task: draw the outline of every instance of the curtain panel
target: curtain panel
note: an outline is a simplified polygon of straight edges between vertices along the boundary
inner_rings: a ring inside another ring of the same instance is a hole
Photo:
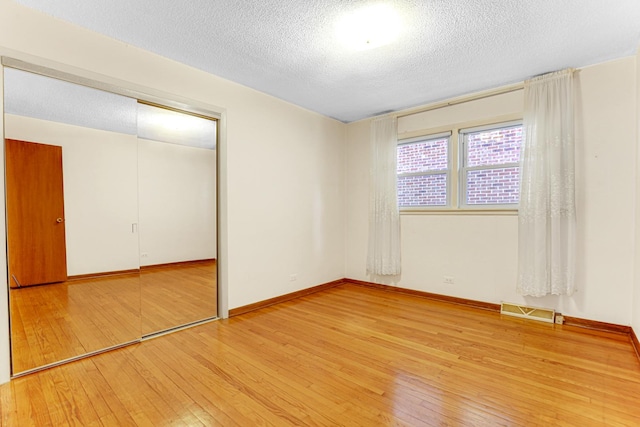
[[[524,95],[525,102],[523,123],[524,135],[521,151],[520,173],[521,177],[519,215],[518,275],[517,290],[522,295],[535,296],[572,294],[575,290],[575,249],[576,227],[575,196],[573,80],[573,70],[569,69],[540,76],[525,82]]]
[[[397,198],[397,123],[396,118],[388,116],[372,120],[370,146],[371,157],[370,166],[369,237],[367,263],[367,274],[373,276],[398,276],[401,272],[400,235],[400,222]]]

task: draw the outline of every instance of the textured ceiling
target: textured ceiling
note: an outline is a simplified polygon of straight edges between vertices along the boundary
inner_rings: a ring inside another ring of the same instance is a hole
[[[152,140],[200,148],[215,149],[217,128],[214,121],[138,103],[135,99],[15,69],[7,68],[4,75],[4,108],[6,113],[96,129],[133,135]]]
[[[6,113],[79,126],[133,135],[137,134],[137,119],[136,114],[137,100],[114,94],[18,70],[7,68],[4,75],[4,108]]]
[[[399,38],[392,44],[365,51],[356,51],[340,43],[336,36],[336,24],[344,15],[365,5],[381,2],[336,0],[191,0],[187,2],[171,0],[67,0],[60,2],[45,0],[16,0],[22,4],[84,27],[253,88],[325,115],[349,122],[387,111],[398,110],[471,92],[520,81],[535,75],[568,67],[579,67],[635,53],[640,37],[640,0],[392,0],[385,2],[397,8],[402,24]]]

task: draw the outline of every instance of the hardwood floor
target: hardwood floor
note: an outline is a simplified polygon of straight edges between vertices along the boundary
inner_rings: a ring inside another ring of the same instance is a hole
[[[108,353],[16,379],[0,388],[1,419],[2,426],[124,425],[173,426],[335,425],[355,426],[403,425],[430,426],[637,426],[640,419],[640,365],[627,336],[511,318],[494,313],[356,285],[346,284],[278,305],[160,337]]]
[[[140,339],[140,298],[138,273],[126,274],[83,279],[37,286],[10,289],[12,368],[14,374],[123,343]]]
[[[208,260],[143,268],[140,273],[119,274],[70,280],[66,282],[22,288],[10,289],[12,360],[12,373],[18,374],[32,369],[137,340],[146,335],[217,316],[216,260]]]
[[[205,260],[193,262],[146,267],[141,268],[140,279],[142,331],[143,336],[208,318],[217,316],[217,301],[216,260]]]

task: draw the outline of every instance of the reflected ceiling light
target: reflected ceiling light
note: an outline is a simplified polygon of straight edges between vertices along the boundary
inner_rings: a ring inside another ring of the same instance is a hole
[[[150,115],[149,120],[152,125],[160,127],[166,131],[174,132],[189,131],[200,128],[204,119],[160,108],[157,108],[154,115]]]
[[[215,149],[217,128],[214,120],[207,119],[200,117],[142,103],[139,103],[137,113],[137,131],[140,138],[195,147],[211,149]]]
[[[401,21],[399,16],[395,9],[389,5],[385,4],[378,4],[360,9],[346,15],[338,22],[337,27],[338,36],[344,44],[356,50],[364,50],[376,48],[393,42],[399,36],[401,25]]]

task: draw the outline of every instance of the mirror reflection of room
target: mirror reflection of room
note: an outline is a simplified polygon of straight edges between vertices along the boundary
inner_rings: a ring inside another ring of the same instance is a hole
[[[140,339],[140,306],[137,222],[137,163],[136,100],[17,70],[5,68],[5,132],[7,183],[7,225],[12,362],[12,372],[16,374]],[[36,154],[42,150],[57,152],[61,159],[47,164],[39,164],[51,156]],[[58,176],[60,191],[54,191],[48,171]],[[37,182],[19,186],[29,176]],[[50,213],[46,208],[46,204],[55,205]],[[15,161],[21,153],[25,158]]]
[[[138,153],[141,289],[142,335],[148,335],[206,319],[217,314],[216,258],[216,121],[155,106],[138,103]]]
[[[5,146],[7,178],[7,232],[12,360],[12,373],[16,375],[93,353],[139,341],[144,336],[217,316],[216,287],[216,121],[140,104],[134,99],[22,71],[5,68]],[[169,118],[176,115],[188,118],[182,121]]]

